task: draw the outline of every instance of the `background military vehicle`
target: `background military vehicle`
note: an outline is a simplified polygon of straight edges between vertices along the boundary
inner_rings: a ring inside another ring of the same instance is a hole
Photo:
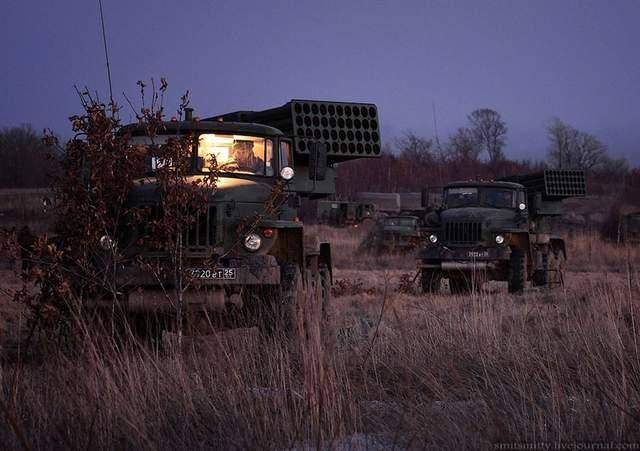
[[[484,280],[508,281],[509,292],[521,292],[528,280],[537,286],[551,286],[561,284],[563,279],[563,265],[566,258],[566,248],[564,240],[559,236],[549,233],[548,218],[560,216],[562,212],[561,199],[585,195],[586,187],[583,171],[547,170],[539,173],[505,178],[499,181],[470,181],[449,183],[443,189],[443,205],[438,210],[425,214],[425,226],[422,231],[424,245],[419,254],[420,279],[423,292],[435,292],[439,290],[442,278],[448,278],[451,291],[455,293],[465,292],[479,287]]]
[[[621,238],[624,243],[631,244],[635,245],[640,244],[640,211],[624,214],[621,219]]]
[[[376,216],[376,209],[374,204],[357,202],[332,200],[322,200],[317,202],[316,211],[316,221],[321,224],[331,225],[337,227],[342,227],[362,224],[366,220],[375,220]]]
[[[359,253],[372,252],[376,254],[412,251],[420,244],[419,231],[420,220],[417,216],[405,215],[390,215],[378,218],[374,229],[364,238],[359,247]]]

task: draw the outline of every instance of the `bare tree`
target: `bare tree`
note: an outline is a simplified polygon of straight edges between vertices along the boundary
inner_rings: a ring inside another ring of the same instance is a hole
[[[608,157],[606,144],[605,145],[592,135],[576,129],[555,117],[547,128],[547,133],[550,144],[548,152],[549,162],[553,167],[569,169],[594,169],[605,164]]]
[[[42,136],[35,132],[30,125],[22,125],[17,127],[7,128],[0,130],[0,167],[0,188],[17,188],[40,187],[48,186],[51,182],[49,177],[54,165],[49,157],[49,150],[42,140]]]
[[[432,163],[434,159],[434,152],[432,140],[417,136],[411,131],[406,131],[403,136],[396,141],[396,146],[400,151],[400,155],[408,160],[420,165],[424,165]]]
[[[471,129],[467,128],[458,128],[455,134],[450,136],[447,146],[447,153],[453,158],[458,160],[473,161],[478,161],[482,148],[480,143]]]
[[[507,127],[505,123],[498,112],[490,109],[479,109],[472,112],[468,117],[473,132],[482,149],[487,151],[490,162],[493,163],[506,159],[503,150],[506,140]]]
[[[630,173],[630,167],[628,161],[624,157],[620,157],[606,156],[601,164],[599,168],[599,172],[603,174],[612,176],[617,177],[621,177],[623,178]]]

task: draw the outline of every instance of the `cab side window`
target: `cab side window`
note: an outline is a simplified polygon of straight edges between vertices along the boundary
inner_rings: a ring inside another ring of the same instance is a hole
[[[291,152],[291,143],[288,141],[280,141],[280,170],[284,167],[293,167],[292,157]]]

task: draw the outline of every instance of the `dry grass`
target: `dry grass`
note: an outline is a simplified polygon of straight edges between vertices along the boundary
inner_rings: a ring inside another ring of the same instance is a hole
[[[31,449],[204,449],[219,448],[242,449],[371,449],[404,448],[463,449],[489,447],[498,442],[640,441],[640,292],[635,255],[583,237],[571,249],[582,253],[592,245],[593,255],[577,255],[581,272],[569,273],[567,289],[510,296],[498,285],[472,297],[420,296],[396,293],[399,278],[407,269],[346,270],[353,238],[344,231],[332,231],[338,265],[336,277],[362,281],[360,288],[335,299],[337,338],[332,349],[321,348],[317,339],[305,340],[300,352],[290,353],[284,340],[266,340],[251,329],[216,334],[197,348],[180,353],[159,353],[135,346],[118,351],[110,340],[87,341],[80,353],[59,353],[42,361],[6,362],[0,366],[0,399],[7,409],[0,412],[0,444],[9,449],[21,448],[20,435]]]
[[[605,270],[611,272],[626,272],[629,266],[636,268],[640,267],[640,247],[629,245],[619,245],[613,242],[603,241],[597,233],[576,235],[567,240],[568,246],[569,268],[574,271],[600,271]]]

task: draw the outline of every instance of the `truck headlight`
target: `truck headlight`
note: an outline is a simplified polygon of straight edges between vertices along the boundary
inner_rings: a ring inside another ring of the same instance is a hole
[[[519,203],[519,209],[522,211],[526,209],[526,204],[522,202],[523,203]]]
[[[496,235],[495,240],[497,244],[503,244],[505,240],[503,235]]]
[[[287,166],[286,166],[281,169],[280,173],[280,177],[285,180],[287,181],[291,180],[294,176],[294,171],[291,167]]]
[[[262,242],[262,240],[259,235],[255,234],[256,233],[251,233],[244,238],[244,247],[248,250],[254,252],[258,250],[261,246]]]
[[[105,250],[112,250],[115,245],[115,241],[110,236],[106,235],[103,235],[99,240],[99,245]]]
[[[434,244],[437,243],[438,239],[438,236],[435,234],[431,234],[429,237],[429,241]]]

